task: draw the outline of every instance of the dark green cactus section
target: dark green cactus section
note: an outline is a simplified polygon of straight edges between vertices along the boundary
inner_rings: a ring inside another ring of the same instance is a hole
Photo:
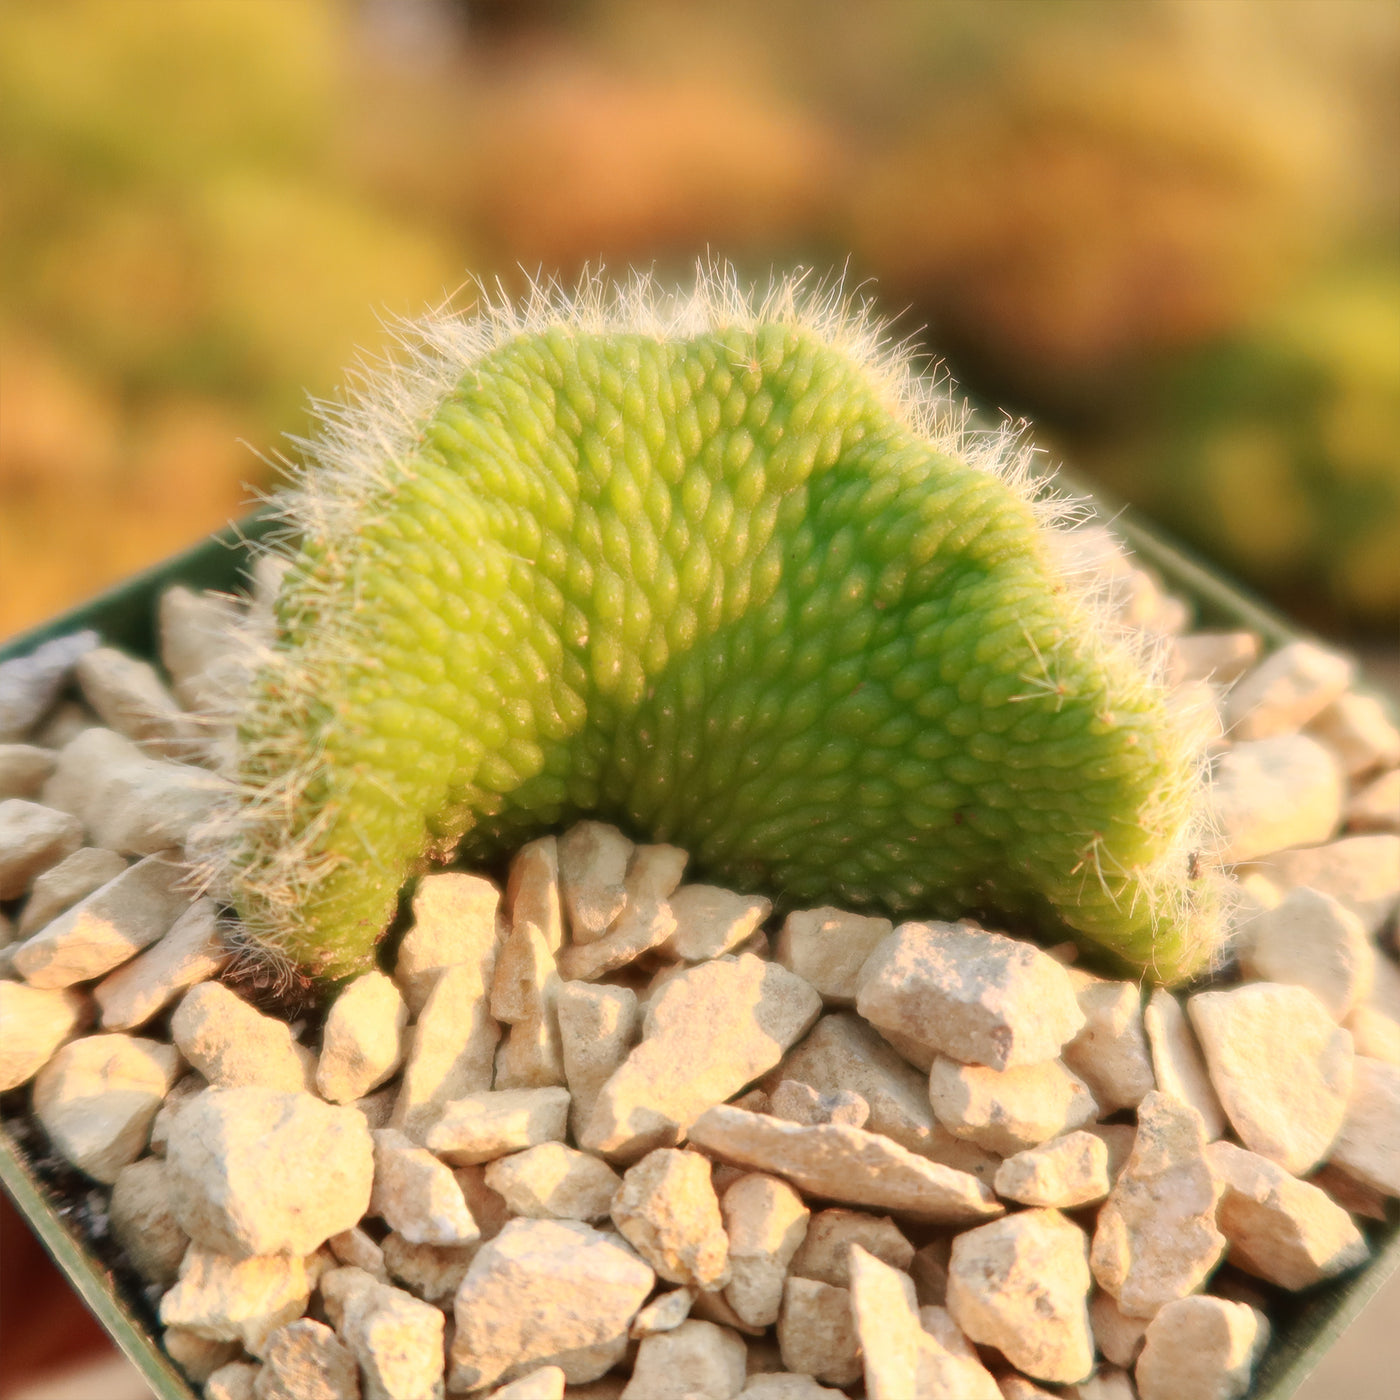
[[[402,883],[433,854],[482,855],[589,812],[687,848],[708,876],[798,900],[942,917],[977,911],[1033,918],[1169,980],[1189,970],[1201,942],[1184,867],[1163,869],[1189,818],[1191,765],[1157,691],[1099,637],[1057,580],[1031,508],[994,474],[939,453],[902,424],[861,367],[807,330],[767,324],[680,341],[559,329],[519,336],[471,366],[366,508],[354,538],[309,538],[283,594],[280,647],[292,666],[269,670],[247,729],[244,781],[264,793],[240,854],[244,916],[267,943],[328,976],[360,968],[391,917]],[[286,848],[310,853],[312,873],[293,899],[270,874]],[[313,684],[293,703],[283,688],[303,652]]]

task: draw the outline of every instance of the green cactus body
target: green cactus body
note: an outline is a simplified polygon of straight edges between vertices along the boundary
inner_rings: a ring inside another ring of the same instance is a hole
[[[364,422],[342,431],[340,475],[308,480],[288,511],[302,536],[278,604],[278,634],[241,733],[242,822],[230,853],[238,908],[256,939],[323,976],[343,976],[366,966],[406,881],[437,857],[484,857],[586,813],[617,821],[636,836],[684,845],[707,876],[788,899],[935,917],[991,912],[1104,948],[1119,965],[1178,980],[1210,954],[1212,914],[1186,877],[1197,767],[1160,690],[1069,587],[1033,505],[993,469],[948,454],[922,433],[910,386],[802,317],[754,319],[680,335],[583,327],[562,315],[552,324],[503,331],[462,365],[437,360],[433,390],[408,408],[398,443],[367,444]]]

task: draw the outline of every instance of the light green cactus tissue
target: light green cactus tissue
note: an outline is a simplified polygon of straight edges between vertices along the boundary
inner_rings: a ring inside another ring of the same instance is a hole
[[[377,379],[358,403],[335,412],[282,505],[297,540],[239,739],[240,803],[222,857],[226,888],[258,943],[321,976],[342,977],[368,965],[406,882],[436,859],[487,856],[589,813],[688,849],[705,876],[788,900],[942,918],[979,913],[1101,948],[1119,965],[1175,982],[1209,961],[1219,918],[1193,860],[1201,781],[1193,744],[1143,660],[1105,621],[1065,559],[1064,534],[1028,491],[1017,437],[966,434],[930,385],[882,347],[878,327],[833,297],[803,299],[789,282],[754,307],[725,276],[707,276],[693,295],[664,301],[643,282],[612,292],[592,282],[571,298],[538,294],[526,309],[424,323],[411,365]]]

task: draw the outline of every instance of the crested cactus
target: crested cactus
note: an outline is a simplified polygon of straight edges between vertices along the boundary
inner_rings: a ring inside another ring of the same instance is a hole
[[[1209,962],[1218,921],[1207,883],[1195,877],[1202,779],[1192,743],[1145,656],[1114,628],[1069,560],[1062,508],[1031,490],[1017,434],[975,435],[849,303],[786,283],[755,305],[726,276],[705,275],[694,295],[665,300],[644,284],[534,297],[528,306],[418,325],[412,359],[332,415],[283,499],[290,563],[238,736],[236,809],[215,865],[256,943],[323,977],[341,977],[366,966],[408,880],[437,859],[487,856],[588,812],[688,848],[707,875],[787,899],[920,916],[990,915],[1099,949],[1116,965],[1174,982]]]

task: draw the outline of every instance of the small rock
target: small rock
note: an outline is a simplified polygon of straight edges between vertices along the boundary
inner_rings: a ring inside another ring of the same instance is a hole
[[[1309,1183],[1325,1191],[1330,1198],[1354,1217],[1383,1222],[1387,1221],[1389,1203],[1387,1194],[1363,1183],[1338,1166],[1330,1163],[1311,1175]]]
[[[1306,1288],[1358,1266],[1370,1256],[1368,1246],[1346,1211],[1331,1201],[1321,1189],[1296,1179],[1273,1162],[1224,1141],[1209,1146],[1206,1158],[1224,1187],[1216,1222],[1229,1243],[1229,1261],[1249,1273],[1290,1290]]]
[[[605,934],[626,904],[625,876],[634,848],[633,843],[614,827],[594,821],[577,822],[559,841],[558,851],[560,882],[572,943],[581,945],[597,941]]]
[[[389,1278],[382,1247],[358,1226],[332,1235],[326,1243],[340,1265],[357,1267],[370,1274],[380,1282],[388,1282]]]
[[[836,1201],[886,1210],[930,1223],[957,1223],[989,1218],[1002,1212],[989,1191],[977,1178],[914,1155],[887,1139],[863,1130],[839,1125],[803,1127],[720,1104],[701,1115],[690,1128],[691,1143],[732,1163],[782,1176],[807,1193]]]
[[[264,1351],[264,1365],[254,1384],[254,1400],[360,1400],[360,1387],[356,1359],[330,1328],[312,1319],[303,1318],[279,1328],[268,1337]]]
[[[178,1114],[191,1099],[208,1087],[207,1081],[196,1071],[188,1071],[178,1080],[166,1096],[152,1121],[149,1144],[151,1154],[163,1158],[167,1151],[169,1130]]]
[[[990,1151],[1009,1156],[1095,1120],[1098,1108],[1086,1085],[1058,1060],[1001,1070],[963,1064],[940,1055],[930,1073],[929,1098],[937,1117],[955,1136],[967,1138]]]
[[[640,1014],[636,993],[629,988],[574,981],[560,984],[555,1003],[560,1035],[565,1079],[571,1095],[570,1127],[575,1139],[580,1139],[602,1089],[640,1037]]]
[[[1106,1365],[1097,1369],[1093,1376],[1079,1385],[1069,1387],[1063,1392],[1064,1400],[1139,1400],[1131,1378],[1127,1372],[1113,1366]]]
[[[1077,1131],[1006,1158],[997,1171],[993,1188],[1001,1198],[1032,1206],[1068,1209],[1105,1199],[1110,1189],[1107,1146],[1091,1133]]]
[[[320,1260],[287,1254],[235,1259],[193,1245],[188,1249],[180,1268],[179,1282],[160,1301],[159,1316],[165,1327],[181,1327],[209,1341],[240,1342],[253,1356],[261,1356],[271,1333],[304,1314],[316,1281]]]
[[[77,819],[66,813],[19,798],[0,800],[0,900],[15,899],[24,894],[37,877],[74,853],[82,844],[82,825]]]
[[[1101,1140],[1105,1145],[1108,1156],[1107,1166],[1110,1180],[1116,1181],[1130,1157],[1136,1138],[1136,1126],[1129,1124],[1091,1124],[1084,1130]]]
[[[791,1186],[775,1177],[758,1172],[744,1175],[727,1187],[720,1202],[728,1246],[730,1280],[724,1296],[739,1317],[751,1325],[765,1327],[776,1322],[781,1307],[783,1288],[789,1264],[806,1237],[811,1212]]]
[[[494,1084],[497,1089],[535,1088],[562,1085],[565,1079],[555,1005],[560,978],[544,932],[531,922],[518,922],[500,948],[494,972],[490,1005],[492,1016],[510,1027],[497,1053]]]
[[[1378,936],[1396,910],[1400,894],[1400,837],[1388,832],[1346,837],[1326,845],[1280,852],[1254,863],[1249,870],[1262,874],[1285,892],[1303,884],[1338,900],[1360,918],[1370,937]]]
[[[1365,1185],[1390,1196],[1400,1196],[1400,1066],[1358,1056],[1355,1063],[1354,1081],[1343,1124],[1332,1146],[1330,1163]]]
[[[346,1104],[364,1096],[391,1078],[402,1062],[404,1033],[408,1017],[407,1008],[394,982],[376,970],[355,979],[337,996],[326,1018],[316,1076],[317,1087],[322,1096],[334,1103]]]
[[[715,886],[699,884],[682,886],[670,896],[669,903],[677,927],[663,947],[668,954],[688,962],[698,962],[717,957],[734,949],[753,933],[771,913],[772,903],[765,897],[741,895]]]
[[[602,1160],[558,1142],[545,1142],[521,1152],[492,1161],[485,1166],[485,1182],[502,1197],[513,1215],[534,1218],[594,1221],[606,1218],[622,1179]]]
[[[145,1281],[167,1289],[175,1283],[189,1239],[172,1212],[166,1164],[158,1158],[147,1157],[124,1166],[116,1177],[109,1208],[113,1237],[126,1254],[131,1264]]]
[[[51,750],[34,745],[0,742],[0,800],[15,798],[34,798],[39,792],[55,767],[56,757]]]
[[[21,913],[18,926],[19,935],[26,938],[38,931],[81,900],[121,874],[128,867],[125,859],[114,852],[94,847],[82,847],[37,878]]]
[[[347,1290],[342,1297],[337,1331],[361,1367],[364,1400],[438,1400],[442,1396],[445,1319],[440,1310],[396,1288],[370,1280]]]
[[[802,1373],[835,1386],[846,1387],[862,1377],[863,1367],[849,1289],[791,1275],[785,1285],[783,1303],[777,1326],[777,1335],[783,1363],[790,1372]]]
[[[1245,1395],[1250,1387],[1254,1364],[1267,1345],[1270,1329],[1262,1314],[1247,1305],[1209,1296],[1183,1298],[1165,1305],[1147,1327],[1144,1347],[1134,1370],[1140,1400],[1234,1400]]]
[[[1222,686],[1233,685],[1257,659],[1260,639],[1253,632],[1215,632],[1203,631],[1176,638],[1173,643],[1170,667],[1170,684],[1177,686],[1191,681],[1206,680]]]
[[[332,1107],[305,1093],[282,1093],[263,1088],[209,1089],[187,1103],[171,1126],[166,1156],[175,1215],[191,1238],[204,1247],[235,1258],[273,1254],[309,1254],[333,1235],[354,1227],[369,1207],[374,1166],[371,1138],[362,1118],[353,1108]]]
[[[535,1371],[491,1393],[489,1400],[565,1400],[565,1373],[560,1367],[548,1366]]]
[[[689,1316],[696,1294],[684,1287],[660,1294],[639,1311],[629,1329],[629,1337],[635,1341],[659,1332],[669,1331],[680,1325]]]
[[[164,589],[157,604],[161,662],[171,677],[173,692],[185,710],[198,714],[212,710],[225,695],[215,678],[226,670],[230,662],[241,658],[242,646],[238,634],[244,620],[242,608],[231,599],[208,592],[198,593],[179,584]]]
[[[1239,743],[1218,758],[1212,789],[1212,802],[1223,840],[1218,857],[1225,864],[1241,863],[1289,847],[1311,845],[1331,839],[1340,821],[1344,792],[1342,775],[1332,754],[1319,742],[1300,734],[1285,734]]]
[[[862,970],[856,1010],[879,1030],[904,1035],[958,1061],[1003,1070],[1052,1060],[1084,1024],[1069,976],[1060,964],[1038,949],[998,934],[947,923],[908,923],[901,926],[873,952]]]
[[[484,1387],[525,1375],[543,1365],[558,1364],[574,1384],[603,1374],[611,1363],[582,1376],[565,1358],[619,1342],[625,1345],[628,1326],[651,1290],[656,1275],[625,1244],[582,1223],[539,1220],[515,1220],[480,1249],[458,1291],[454,1307],[456,1331],[451,1350],[453,1370],[448,1382],[453,1390]]]
[[[1112,1294],[1098,1289],[1090,1300],[1090,1321],[1099,1352],[1114,1365],[1124,1368],[1131,1368],[1141,1351],[1149,1319],[1132,1317],[1122,1312]]]
[[[1352,795],[1345,806],[1343,817],[1347,830],[1354,832],[1371,832],[1388,833],[1400,830],[1400,767],[1383,774]]]
[[[1352,1034],[1356,1055],[1400,1065],[1400,1022],[1368,1005],[1355,1008],[1345,1024]]]
[[[32,729],[42,720],[66,684],[78,659],[98,645],[99,639],[95,631],[85,630],[42,643],[28,655],[0,662],[0,742],[8,743],[24,740]]]
[[[922,1306],[918,1315],[924,1334],[920,1358],[920,1375],[923,1387],[918,1393],[922,1400],[1002,1400],[1002,1390],[983,1364],[974,1347],[943,1306]]]
[[[1115,1297],[1121,1310],[1129,1316],[1151,1317],[1166,1303],[1197,1290],[1221,1259],[1226,1242],[1214,1223],[1221,1188],[1205,1155],[1206,1141],[1201,1116],[1186,1104],[1154,1090],[1139,1107],[1137,1136],[1130,1159],[1100,1210],[1090,1256],[1093,1273],[1100,1286]]]
[[[201,750],[201,732],[197,720],[185,714],[151,665],[109,647],[98,647],[86,653],[75,666],[76,677],[88,702],[110,729],[126,737],[147,751],[160,757],[185,758]]]
[[[96,1180],[111,1185],[122,1168],[140,1156],[145,1147],[154,1114],[179,1073],[180,1057],[170,1045],[120,1034],[87,1036],[61,1047],[38,1073],[33,1086],[33,1107],[56,1150],[74,1166]]]
[[[220,1366],[207,1377],[203,1391],[204,1400],[256,1400],[254,1389],[255,1380],[261,1369],[260,1364],[234,1361]],[[200,1339],[202,1346],[216,1346],[228,1344],[205,1343]],[[234,1347],[235,1351],[241,1352],[241,1347]]]
[[[293,1093],[309,1089],[307,1068],[288,1025],[276,1017],[263,1015],[219,982],[204,982],[188,990],[171,1017],[171,1038],[189,1063],[215,1087],[228,1089],[256,1087]]]
[[[913,1285],[908,1276],[895,1270],[856,1246],[852,1246],[850,1263],[852,1312],[861,1349],[868,1400],[904,1400],[913,1396],[927,1397],[932,1389],[924,1373],[927,1368],[921,1365],[927,1335],[920,1324]]]
[[[869,1106],[861,1096],[845,1089],[824,1095],[801,1081],[783,1079],[773,1090],[767,1110],[772,1116],[804,1125],[838,1123],[861,1128],[869,1119]]]
[[[948,1309],[957,1325],[974,1342],[998,1347],[1016,1367],[1034,1379],[1066,1384],[1085,1379],[1093,1369],[1094,1349],[1086,1305],[1092,1281],[1087,1260],[1087,1242],[1082,1231],[1056,1210],[1031,1209],[962,1233],[953,1241],[948,1278]]]
[[[1296,731],[1316,717],[1346,690],[1354,674],[1351,661],[1308,642],[1292,642],[1271,655],[1240,680],[1227,695],[1225,712],[1231,738],[1237,741],[1253,740]]]
[[[78,1025],[86,1009],[86,1003],[78,993],[63,989],[46,990],[7,980],[0,980],[0,1091],[11,1089],[29,1080],[45,1065]]]
[[[501,1156],[548,1141],[564,1141],[570,1097],[567,1089],[551,1088],[479,1092],[450,1101],[424,1140],[429,1150],[455,1166],[489,1162]]]
[[[437,1306],[450,1309],[452,1301],[481,1245],[480,1240],[457,1246],[441,1246],[413,1244],[397,1233],[392,1232],[383,1239],[381,1250],[386,1271],[411,1294]]]
[[[739,1393],[745,1382],[746,1350],[742,1341],[734,1332],[706,1321],[689,1319],[673,1329],[644,1338],[638,1350],[631,1380],[622,1392],[622,1400],[729,1400]]]
[[[852,1246],[858,1245],[869,1254],[898,1270],[908,1272],[913,1266],[915,1251],[913,1245],[889,1218],[838,1208],[821,1210],[811,1218],[802,1243],[789,1265],[791,1275],[814,1279],[842,1288],[850,1287],[849,1257]]]
[[[1252,922],[1250,946],[1241,954],[1241,966],[1248,977],[1262,981],[1304,987],[1313,992],[1337,1021],[1344,1021],[1355,1006],[1368,998],[1374,979],[1375,951],[1360,920],[1333,898],[1304,886],[1291,890],[1275,908],[1258,913]]]
[[[1232,1125],[1245,1145],[1298,1176],[1321,1162],[1341,1126],[1351,1085],[1353,1050],[1350,1034],[1337,1026],[1315,995],[1303,988],[1255,982],[1229,991],[1199,993],[1188,1001],[1188,1013],[1202,1045],[1211,1079]]]
[[[184,1327],[167,1325],[164,1329],[161,1338],[162,1347],[187,1378],[198,1384],[206,1382],[213,1374],[222,1370],[237,1357],[245,1353],[239,1342],[220,1342],[207,1339]],[[256,1363],[249,1368],[255,1371],[259,1368]]]
[[[232,956],[220,932],[218,907],[212,899],[197,899],[177,919],[168,931],[141,955],[109,974],[94,990],[104,1028],[111,1030],[130,1030],[148,1022],[179,993],[223,970]]]
[[[90,980],[109,972],[164,935],[189,905],[190,896],[179,888],[186,872],[177,863],[152,856],[125,870],[28,939],[15,953],[14,965],[31,985],[53,988]]]
[[[506,931],[499,920],[500,892],[487,880],[470,874],[438,873],[421,878],[413,899],[413,922],[399,947],[394,974],[412,1017],[420,1018],[441,971],[449,967],[470,966],[477,971],[482,998],[491,986],[498,946]]]
[[[859,985],[859,975],[866,959],[892,931],[892,922],[883,918],[863,916],[828,907],[789,912],[777,941],[776,960],[812,985],[828,1004],[847,1006],[854,1004]]]
[[[619,1162],[633,1162],[654,1147],[675,1144],[705,1108],[723,1102],[771,1068],[816,1019],[822,1005],[814,989],[782,967],[747,954],[698,965],[670,979],[646,1012],[642,1041],[604,1085],[579,1144]]]
[[[413,1244],[460,1245],[476,1240],[480,1233],[451,1170],[428,1151],[414,1145],[410,1139],[395,1129],[382,1129],[373,1133],[374,1180],[369,1213],[385,1220],[392,1229]]]
[[[728,1243],[707,1160],[697,1153],[657,1148],[627,1170],[612,1205],[611,1216],[619,1231],[663,1280],[707,1291],[721,1290],[729,1281]]]
[[[635,962],[643,955],[664,946],[676,930],[676,921],[668,901],[652,899],[629,902],[603,937],[588,943],[577,943],[563,948],[557,962],[561,976],[571,980],[593,980]]]
[[[1197,1042],[1179,1002],[1170,992],[1158,987],[1152,993],[1144,1012],[1144,1027],[1151,1049],[1156,1086],[1163,1093],[1193,1108],[1201,1117],[1207,1140],[1219,1139],[1224,1130],[1225,1118]]]
[[[1386,707],[1376,696],[1349,692],[1341,695],[1311,721],[1309,729],[1335,753],[1348,777],[1354,779],[1377,769],[1400,764],[1400,732],[1390,720]]]
[[[1141,991],[1135,983],[1091,978],[1078,988],[1077,1001],[1086,1021],[1082,1029],[1063,1047],[1062,1058],[1065,1065],[1087,1084],[1102,1113],[1106,1115],[1123,1108],[1135,1108],[1148,1091],[1156,1087],[1150,1051],[1144,1030]]]
[[[736,1400],[843,1400],[844,1392],[821,1385],[810,1376],[783,1372],[751,1374]]]
[[[484,1239],[494,1238],[511,1218],[511,1213],[503,1197],[485,1181],[488,1163],[454,1167],[453,1173]]]

